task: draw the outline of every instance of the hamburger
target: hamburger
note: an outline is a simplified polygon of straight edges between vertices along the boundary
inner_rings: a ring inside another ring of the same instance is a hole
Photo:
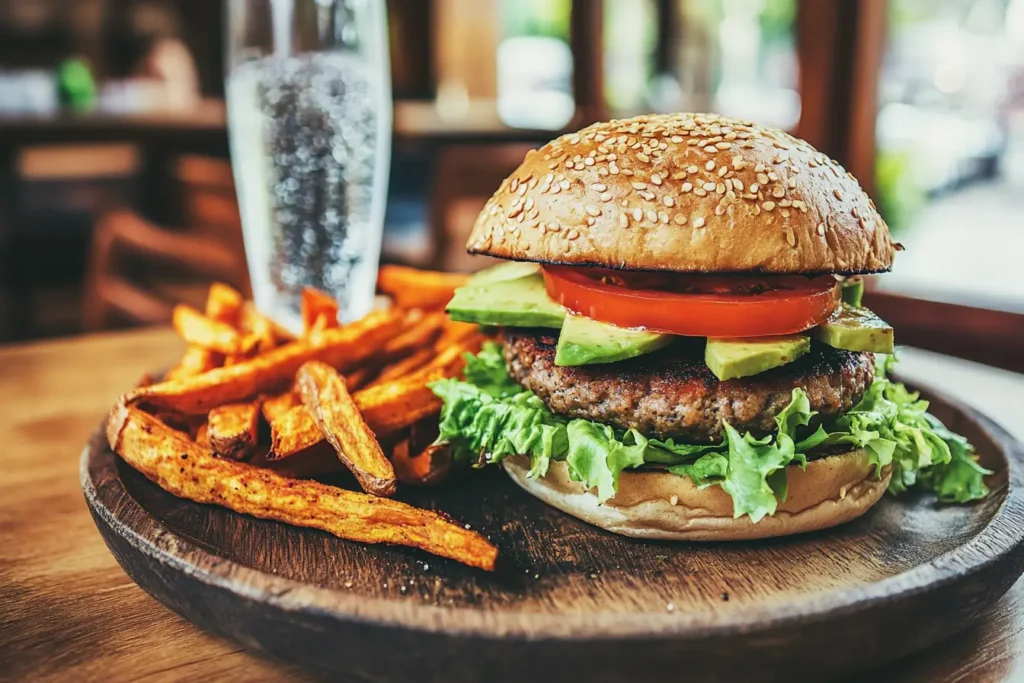
[[[888,491],[898,494],[915,485],[934,491],[942,502],[967,502],[987,495],[984,474],[968,443],[927,413],[927,403],[886,376],[893,359],[893,329],[861,304],[862,274],[888,272],[900,247],[855,177],[807,143],[778,130],[713,114],[668,114],[598,123],[534,149],[488,200],[469,237],[467,251],[508,261],[475,274],[446,307],[451,319],[499,328],[499,340],[468,359],[464,378],[439,381],[431,387],[443,401],[439,439],[451,444],[456,458],[478,466],[500,465],[522,488],[556,508],[610,531],[634,537],[686,540],[748,539],[811,531],[846,522],[863,514]]]

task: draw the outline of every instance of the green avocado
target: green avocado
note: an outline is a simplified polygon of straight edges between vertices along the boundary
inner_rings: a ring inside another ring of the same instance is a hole
[[[787,335],[770,337],[725,339],[708,339],[705,352],[705,362],[719,380],[725,380],[751,376],[791,362],[808,352],[810,348],[810,338],[800,335]]]
[[[858,309],[862,306],[862,301],[864,290],[864,280],[859,276],[847,278],[840,283],[840,292],[843,303],[847,304]]]
[[[565,318],[560,334],[556,350],[555,366],[573,366],[616,362],[649,353],[664,347],[673,340],[673,336],[640,330],[622,328],[585,317],[568,313]]]
[[[496,326],[560,328],[566,315],[564,307],[550,299],[546,293],[543,278],[538,274],[519,278],[476,285],[469,284],[456,290],[446,310],[452,320]]]
[[[539,263],[510,261],[479,271],[471,276],[468,281],[468,286],[476,286],[486,284],[492,284],[497,282],[513,280],[539,273],[540,267]]]
[[[894,333],[891,327],[866,308],[857,308],[844,303],[828,320],[810,331],[811,335],[817,340],[834,348],[852,351],[892,354],[894,349]]]

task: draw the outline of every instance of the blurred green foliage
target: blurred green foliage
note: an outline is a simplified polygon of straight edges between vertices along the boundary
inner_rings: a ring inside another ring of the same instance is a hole
[[[879,150],[876,159],[876,176],[878,207],[881,214],[893,232],[897,233],[912,222],[926,202],[925,192],[914,180],[915,160],[910,152],[902,150]]]
[[[502,0],[502,18],[505,37],[524,36],[539,36],[556,38],[568,41],[570,32],[570,22],[571,4],[570,0]]]

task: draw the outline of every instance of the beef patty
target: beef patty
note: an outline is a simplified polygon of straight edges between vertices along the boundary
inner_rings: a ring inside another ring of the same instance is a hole
[[[790,402],[793,388],[803,388],[819,422],[840,415],[858,402],[875,377],[872,354],[842,351],[814,343],[809,353],[791,363],[751,377],[719,381],[704,364],[702,339],[682,339],[657,352],[614,364],[559,368],[554,364],[556,337],[548,330],[505,328],[502,339],[505,359],[514,380],[540,397],[552,411],[563,416],[585,418],[623,429],[634,428],[646,436],[695,443],[720,442],[725,420],[735,428],[761,436],[775,431],[774,417]]]

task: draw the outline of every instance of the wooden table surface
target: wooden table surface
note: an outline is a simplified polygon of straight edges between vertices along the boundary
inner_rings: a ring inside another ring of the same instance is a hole
[[[133,384],[144,371],[165,365],[182,351],[181,342],[167,329],[152,329],[0,349],[0,585],[0,680],[127,680],[172,681],[197,678],[222,681],[307,680],[298,670],[248,653],[235,645],[207,636],[142,592],[120,569],[93,526],[79,487],[78,459],[84,442],[118,394]],[[1024,580],[1018,582],[981,624],[929,650],[870,674],[874,681],[1024,681]],[[912,349],[905,349],[899,367],[905,377],[936,385],[986,413],[1024,440],[1024,376]]]

